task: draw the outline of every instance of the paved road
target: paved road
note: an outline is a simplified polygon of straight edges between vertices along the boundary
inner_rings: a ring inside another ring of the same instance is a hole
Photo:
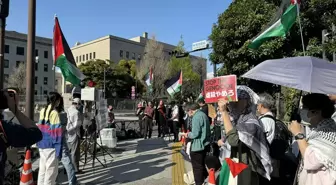
[[[167,137],[163,139],[157,137],[157,127],[154,127],[154,134],[153,138],[148,140],[140,139],[128,140],[119,142],[116,150],[110,152],[114,158],[112,158],[108,155],[102,156],[102,152],[98,158],[108,166],[104,167],[97,161],[95,161],[95,167],[92,167],[92,161],[86,165],[81,164],[81,168],[85,173],[78,175],[78,178],[81,183],[88,185],[113,185],[111,184],[120,185],[118,184],[132,185],[185,185],[183,181],[183,174],[186,170],[190,170],[190,164],[185,164],[180,153],[180,149],[181,143],[175,143],[169,142],[169,138]],[[67,177],[61,172],[57,181],[61,184],[67,184]],[[131,120],[136,119],[133,117],[122,115],[117,115],[116,119],[124,119]]]

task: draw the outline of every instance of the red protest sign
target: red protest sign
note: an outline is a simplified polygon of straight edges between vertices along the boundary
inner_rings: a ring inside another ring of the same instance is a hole
[[[210,79],[206,80],[204,80],[204,86],[205,102],[208,103],[213,103],[218,102],[218,100],[223,98],[228,100],[231,101],[237,101],[237,79],[236,75],[226,75],[228,76],[223,76]]]

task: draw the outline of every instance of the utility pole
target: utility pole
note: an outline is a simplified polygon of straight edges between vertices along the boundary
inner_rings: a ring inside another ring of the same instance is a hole
[[[8,17],[9,13],[9,0],[0,0],[0,89],[3,89],[4,85],[4,63],[5,45],[5,36],[6,18]]]
[[[213,69],[214,77],[218,76],[217,75],[217,64],[215,63],[213,63]]]
[[[34,85],[35,71],[35,45],[36,23],[36,0],[29,0],[28,7],[28,26],[27,47],[27,65],[26,70],[27,68],[26,79],[26,109],[25,113],[30,119],[34,120],[34,89],[35,83]]]
[[[326,52],[324,46],[327,40],[327,30],[323,29],[325,30],[322,30],[322,55],[324,60],[327,60],[326,56]]]
[[[334,41],[335,43],[336,33],[336,27],[334,23],[332,25],[332,40],[335,45]],[[336,52],[333,52],[333,62],[336,63]]]
[[[106,69],[104,66],[104,99],[106,99]]]

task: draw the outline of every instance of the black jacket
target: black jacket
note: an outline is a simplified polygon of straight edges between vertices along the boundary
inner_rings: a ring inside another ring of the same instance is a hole
[[[30,146],[36,143],[41,140],[43,136],[42,135],[41,131],[36,127],[37,128],[31,128],[27,129],[25,128],[21,125],[1,120],[1,124],[3,129],[0,129],[1,133],[5,132],[3,134],[7,136],[6,137],[5,141],[1,136],[0,139],[0,184],[3,184],[4,178],[4,170],[7,158],[6,149],[10,146],[19,148],[20,147],[25,147]]]

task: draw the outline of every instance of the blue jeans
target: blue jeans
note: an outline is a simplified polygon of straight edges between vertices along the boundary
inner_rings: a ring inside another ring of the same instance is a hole
[[[70,185],[76,185],[78,184],[77,179],[75,173],[75,169],[71,160],[70,154],[68,146],[66,142],[66,139],[63,139],[63,146],[62,151],[63,149],[62,157],[61,161],[67,173],[69,184]]]

